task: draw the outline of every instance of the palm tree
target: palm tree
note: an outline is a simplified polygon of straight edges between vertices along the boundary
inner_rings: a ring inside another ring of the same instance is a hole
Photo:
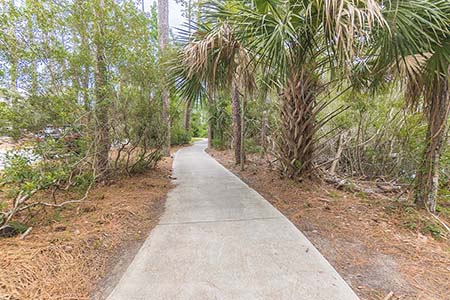
[[[373,0],[330,0],[284,1],[280,0],[262,1],[228,1],[224,4],[218,2],[212,6],[216,18],[222,19],[229,23],[243,47],[249,50],[253,60],[270,72],[273,82],[280,90],[281,133],[278,144],[278,154],[283,173],[290,178],[313,177],[316,144],[315,133],[338,112],[333,113],[318,121],[318,115],[327,104],[318,102],[318,97],[330,83],[332,79],[339,77],[352,63],[359,52],[355,45],[358,40],[364,38],[370,28],[375,24],[385,25],[379,4]]]
[[[446,0],[428,0],[414,1],[399,0],[391,1],[389,6],[383,10],[384,17],[388,24],[389,30],[375,29],[371,45],[371,50],[368,54],[372,61],[369,60],[368,65],[375,76],[370,84],[376,85],[385,81],[387,71],[391,75],[397,75],[401,80],[405,81],[407,102],[414,107],[422,106],[427,124],[427,128],[424,152],[416,175],[415,202],[419,205],[425,207],[433,213],[436,209],[436,201],[439,179],[439,158],[443,150],[450,108],[450,84],[449,80],[450,54],[450,3]]]
[[[245,48],[241,47],[240,43],[236,39],[234,33],[226,23],[218,23],[211,27],[205,25],[200,27],[193,36],[193,38],[183,49],[176,62],[172,64],[176,66],[172,70],[174,81],[178,83],[177,89],[181,96],[192,104],[205,90],[210,108],[214,103],[214,94],[216,90],[220,88],[230,90],[232,105],[233,127],[233,146],[235,153],[235,160],[236,164],[240,164],[244,162],[243,141],[243,116],[241,107],[244,99],[254,87],[254,81],[253,74],[250,67],[250,58]],[[209,143],[211,142],[212,136],[212,127],[210,123],[209,128]],[[184,64],[179,64],[180,59]]]

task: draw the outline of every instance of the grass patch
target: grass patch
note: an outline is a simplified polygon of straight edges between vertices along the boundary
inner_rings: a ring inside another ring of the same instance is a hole
[[[197,141],[200,141],[204,139],[205,138],[197,137],[192,137],[190,142],[193,143]]]

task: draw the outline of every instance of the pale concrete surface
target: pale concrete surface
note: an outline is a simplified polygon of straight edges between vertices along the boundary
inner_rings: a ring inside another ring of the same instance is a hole
[[[282,300],[286,299],[299,300],[358,300],[357,296],[333,268],[296,227],[262,197],[203,151],[207,141],[203,141],[177,152],[174,162],[174,172],[176,187],[169,193],[166,210],[159,223],[153,230],[119,283],[107,300],[151,300],[155,299],[168,300],[256,300],[265,299]]]

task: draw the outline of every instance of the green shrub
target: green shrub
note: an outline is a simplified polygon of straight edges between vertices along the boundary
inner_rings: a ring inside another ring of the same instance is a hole
[[[5,200],[17,204],[8,206],[5,202],[0,204],[0,227],[6,225],[18,212],[43,204],[34,200],[34,196],[37,192],[48,190],[52,188],[63,188],[75,187],[83,193],[95,179],[89,164],[83,164],[83,158],[85,153],[80,140],[80,146],[73,151],[73,142],[69,143],[63,139],[45,139],[27,149],[13,150],[6,154],[5,168],[0,174],[0,185],[7,199]]]
[[[422,232],[423,234],[427,234],[427,233],[432,235],[434,239],[440,239],[442,234],[442,229],[436,225],[434,224],[429,223],[423,228]]]
[[[180,145],[189,144],[191,140],[191,136],[189,132],[186,132],[183,128],[176,126],[178,127],[173,127],[171,130],[171,145]]]
[[[262,153],[264,149],[259,145],[257,144],[255,140],[251,138],[252,139],[247,139],[244,141],[245,149],[246,153]]]
[[[224,139],[215,138],[213,140],[212,138],[211,144],[214,149],[220,150],[224,150],[228,148],[227,145],[226,141],[222,140]]]

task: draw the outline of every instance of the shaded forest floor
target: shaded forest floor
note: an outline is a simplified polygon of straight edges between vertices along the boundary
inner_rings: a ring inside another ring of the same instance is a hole
[[[383,196],[369,196],[359,193],[352,193],[340,191],[329,185],[313,183],[298,183],[284,179],[263,160],[258,156],[251,154],[245,171],[240,171],[238,166],[234,165],[232,152],[209,150],[210,154],[268,200],[296,225],[331,263],[363,300],[401,299],[440,300],[450,299],[450,242],[446,236],[437,237],[441,233],[432,218],[425,212],[417,210],[403,202]]]
[[[118,178],[108,184],[94,188],[85,202],[79,205],[67,206],[62,209],[43,209],[29,220],[33,229],[23,241],[19,237],[0,239],[0,299],[17,300],[27,299],[40,300],[62,299],[66,300],[101,299],[120,278],[121,274],[137,252],[151,229],[156,225],[163,210],[167,193],[172,187],[169,177],[172,165],[172,158],[167,158],[159,163],[156,169],[131,177]]]

